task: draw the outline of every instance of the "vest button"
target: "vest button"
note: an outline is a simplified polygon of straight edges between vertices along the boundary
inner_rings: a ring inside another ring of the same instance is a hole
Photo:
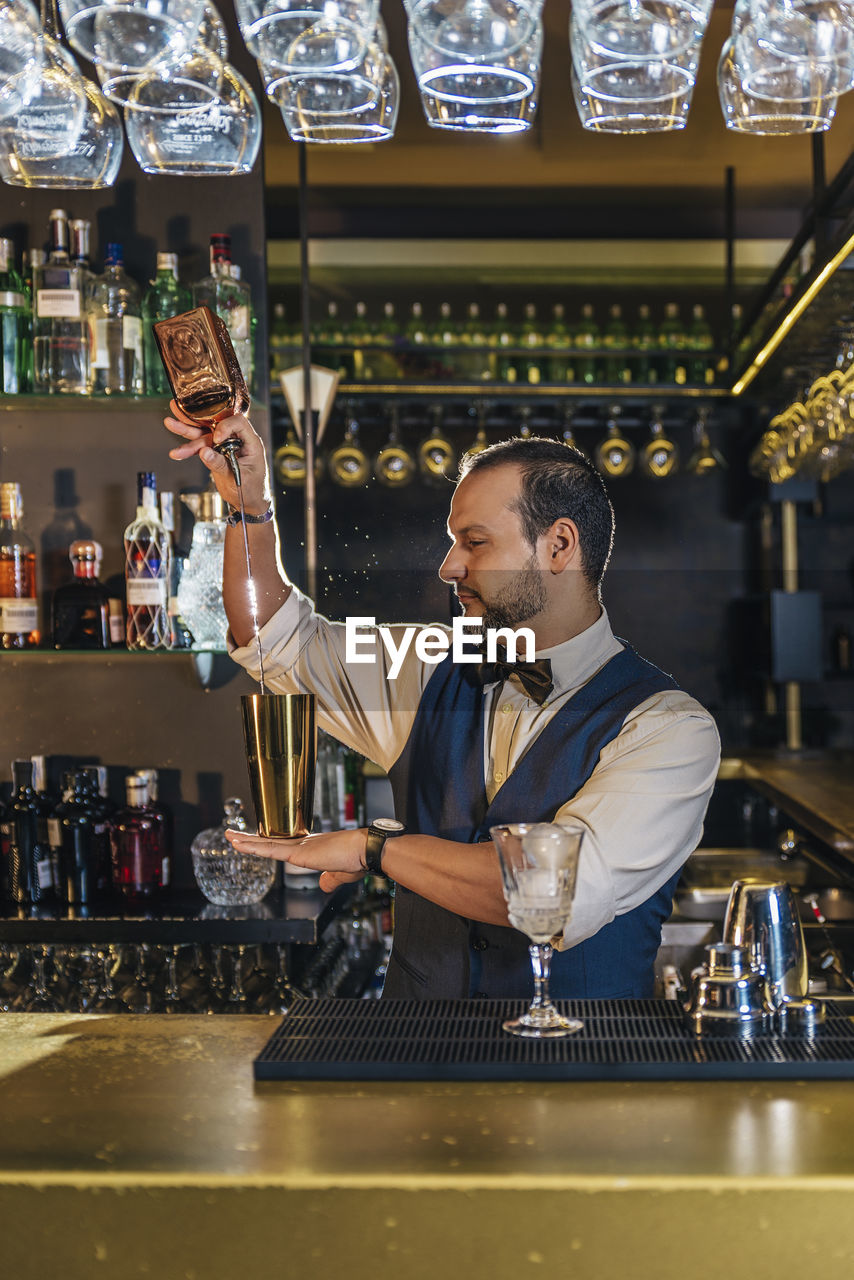
[[[478,937],[473,940],[472,945],[473,949],[478,952],[482,952],[488,949],[489,945],[488,940],[482,937]]]

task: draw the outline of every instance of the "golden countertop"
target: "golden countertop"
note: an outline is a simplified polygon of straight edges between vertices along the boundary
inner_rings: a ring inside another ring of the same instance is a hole
[[[472,1280],[565,1275],[577,1280],[702,1280],[724,1274],[771,1280],[819,1270],[823,1280],[849,1279],[854,1259],[854,1095],[850,1082],[254,1084],[251,1065],[276,1023],[261,1017],[4,1014],[0,1020],[0,1210],[3,1274],[13,1280],[155,1277],[162,1280],[262,1280],[270,1276]]]

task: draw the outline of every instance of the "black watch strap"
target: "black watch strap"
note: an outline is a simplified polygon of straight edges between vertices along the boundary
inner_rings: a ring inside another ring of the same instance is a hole
[[[405,829],[403,824],[392,820],[382,820],[371,824],[368,828],[364,859],[366,872],[370,874],[383,875],[382,860],[386,839],[403,834]]]

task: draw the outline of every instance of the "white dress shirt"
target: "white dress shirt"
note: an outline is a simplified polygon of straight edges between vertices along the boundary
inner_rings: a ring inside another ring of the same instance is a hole
[[[558,812],[555,820],[579,823],[585,828],[572,916],[563,936],[565,948],[590,937],[611,920],[644,902],[676,872],[700,841],[705,811],[716,779],[721,747],[713,718],[696,701],[681,691],[666,691],[650,697],[631,712],[612,741],[605,746],[588,781]],[[437,667],[418,659],[411,643],[396,678],[389,679],[392,657],[376,635],[374,662],[346,662],[344,624],[331,622],[315,611],[310,600],[295,588],[287,602],[261,630],[265,683],[272,692],[314,692],[319,726],[387,771],[407,743],[423,690]],[[542,707],[526,696],[514,678],[486,689],[484,768],[489,801],[554,714],[624,646],[614,636],[604,609],[595,623],[578,636],[536,654],[551,659],[554,689]],[[260,673],[256,642],[231,650],[233,658],[257,679]],[[407,627],[397,623],[387,629],[398,647]]]

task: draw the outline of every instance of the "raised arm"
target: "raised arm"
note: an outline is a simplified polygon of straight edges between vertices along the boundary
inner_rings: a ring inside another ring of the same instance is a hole
[[[170,401],[172,415],[163,420],[166,428],[185,442],[170,450],[169,456],[177,461],[197,456],[209,471],[222,498],[235,509],[239,506],[238,490],[228,461],[211,447],[237,435],[241,443],[237,456],[240,467],[244,506],[248,515],[260,515],[268,509],[271,501],[264,444],[243,415],[225,419],[216,426],[213,433],[201,428],[183,416],[175,402]],[[262,524],[246,523],[246,530],[254,580],[258,626],[263,626],[287,600],[292,590],[281,563],[275,520]],[[243,530],[239,524],[226,530],[223,573],[223,600],[232,635],[238,645],[247,645],[253,637],[255,623],[247,576]]]

